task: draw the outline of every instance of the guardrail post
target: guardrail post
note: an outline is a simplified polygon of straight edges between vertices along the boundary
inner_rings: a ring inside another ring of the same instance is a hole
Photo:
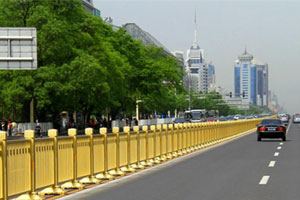
[[[7,182],[8,184],[7,177],[7,146],[6,142],[7,138],[7,132],[5,131],[0,131],[0,139],[2,150],[1,154],[2,164],[2,184],[3,200],[7,200],[8,198],[8,187]]]
[[[175,128],[176,126],[176,125],[178,126],[177,141],[178,148],[177,149],[177,154],[178,156],[182,156],[183,155],[182,151],[183,145],[183,132],[182,134],[183,130],[183,124],[179,124],[175,124]]]
[[[73,181],[69,182],[66,183],[62,185],[62,189],[69,188],[83,189],[84,186],[77,180],[77,135],[77,129],[73,128],[69,129],[68,130],[68,136],[72,137],[73,139]]]
[[[114,177],[108,173],[108,154],[107,137],[107,128],[100,128],[100,134],[104,136],[104,172],[100,174],[97,175],[96,178],[102,180],[110,180],[114,179]]]
[[[156,164],[160,164],[161,162],[160,158],[158,158],[160,157],[155,155],[159,152],[157,152],[157,147],[156,149],[157,145],[157,137],[161,137],[158,135],[157,134],[157,126],[153,125],[151,125],[150,128],[153,132],[154,138],[154,163]]]
[[[154,164],[150,161],[152,160],[149,160],[149,143],[148,138],[149,140],[148,135],[148,126],[143,126],[142,128],[143,132],[145,132],[146,149],[146,160],[141,162],[142,165],[146,167],[151,166]]]
[[[116,134],[116,169],[109,171],[109,175],[110,174],[114,176],[124,176],[125,174],[124,172],[120,170],[120,140],[119,131],[119,127],[113,127],[113,131],[112,129],[113,134]]]
[[[177,150],[178,152],[178,124],[175,124],[175,127],[173,124],[169,124],[169,129],[173,130],[172,131],[171,138],[172,136],[172,157],[178,157]],[[177,138],[177,142],[176,144],[177,146],[175,151],[175,130],[176,132]]]
[[[131,146],[130,135],[130,127],[127,126],[123,128],[124,132],[127,136],[127,165],[126,167],[122,167],[121,170],[126,173],[136,172],[134,171],[136,170],[131,167],[131,157],[130,152],[131,154],[130,150]]]
[[[163,130],[165,131],[166,139],[166,155],[165,155],[167,159],[172,159],[172,154],[173,153],[169,152],[169,147],[171,147],[171,145],[169,141],[169,137],[171,136],[169,128],[167,124],[163,124]]]
[[[134,133],[135,131],[137,135],[137,162],[131,165],[134,169],[142,169],[146,168],[142,165],[141,166],[140,159],[140,135],[139,126],[134,126],[133,129]]]
[[[58,130],[54,129],[50,129],[49,131],[48,129],[48,137],[53,139],[53,147],[54,165],[54,185],[51,187],[49,187],[41,191],[39,194],[43,195],[50,194],[61,195],[65,194],[65,192],[62,188],[61,189],[59,185],[58,172],[58,149],[57,140]]]
[[[166,161],[166,158],[164,154],[163,156],[163,154],[162,150],[163,152],[162,136],[163,136],[162,133],[163,135],[162,130],[163,126],[161,125],[157,125],[157,130],[159,131],[160,141],[160,157],[159,158],[161,162]]]
[[[183,154],[187,154],[187,139],[188,141],[187,136],[188,127],[187,123],[183,123],[185,124],[182,124],[182,129],[183,127],[182,132],[182,148],[183,146],[182,151]]]
[[[89,184],[93,183],[94,184],[98,184],[101,182],[95,177],[94,172],[94,149],[93,132],[93,128],[86,128],[85,131],[85,135],[89,136],[90,142],[90,176],[88,177],[86,177],[80,180],[80,183]]]
[[[155,142],[155,138],[156,140],[155,134],[155,126],[153,126],[154,129],[152,129],[152,126],[151,124],[150,129],[153,134],[152,135],[153,139],[152,137],[153,141],[152,145],[153,147],[153,158],[148,158],[148,163],[151,164],[150,166],[154,165],[155,154],[156,152],[155,147],[156,149]],[[149,141],[148,142],[149,138],[149,133],[147,133],[147,138],[148,144],[149,146],[148,146],[150,149]],[[149,155],[149,150],[148,152],[148,157]]]
[[[43,198],[37,194],[36,189],[36,182],[35,177],[36,179],[35,164],[35,140],[34,142],[35,132],[32,130],[26,130],[24,133],[24,135],[25,139],[30,141],[30,151],[31,169],[31,178],[30,176],[31,182],[31,188],[29,193],[25,194],[22,195],[15,199],[18,200],[24,199],[27,200],[32,200],[30,199],[38,200],[42,200]]]
[[[186,129],[187,135],[187,145],[186,152],[189,153],[192,151],[191,144],[191,129],[192,123],[185,124],[188,126],[186,126],[187,130]]]

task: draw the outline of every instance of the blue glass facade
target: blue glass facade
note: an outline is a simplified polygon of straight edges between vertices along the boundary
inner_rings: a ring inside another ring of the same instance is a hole
[[[241,92],[240,87],[240,80],[241,82],[240,73],[240,68],[239,66],[235,66],[234,71],[234,89],[235,87],[234,92],[235,97],[239,97]]]
[[[260,99],[261,97],[260,102],[261,100],[260,105],[263,105],[264,88],[264,74],[262,70],[257,70],[257,94],[260,95]]]
[[[257,103],[257,95],[256,91],[257,93],[256,88],[256,67],[253,67],[252,65],[251,70],[251,83],[250,81],[251,85],[251,100],[252,104],[256,105]]]
[[[214,75],[215,74],[215,70],[214,65],[209,65],[208,76]]]

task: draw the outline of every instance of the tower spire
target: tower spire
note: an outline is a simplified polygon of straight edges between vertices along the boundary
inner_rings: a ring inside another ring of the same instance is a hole
[[[197,23],[196,12],[195,10],[194,21],[194,42],[196,45],[197,41]]]

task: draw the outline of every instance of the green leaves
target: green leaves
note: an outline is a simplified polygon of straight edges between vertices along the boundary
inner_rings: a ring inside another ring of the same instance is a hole
[[[80,0],[60,1],[62,0],[44,1],[28,0],[24,1],[14,0],[0,0],[0,26],[36,27],[38,36],[38,69],[34,71],[22,72],[4,71],[0,72],[0,86],[2,93],[0,100],[0,110],[4,118],[14,117],[19,120],[28,120],[28,109],[31,99],[35,99],[36,115],[42,120],[46,115],[66,111],[72,112],[77,111],[87,114],[96,114],[108,110],[113,117],[123,113],[129,115],[135,113],[135,102],[138,98],[143,100],[140,110],[145,113],[164,112],[184,107],[186,103],[184,99],[180,67],[177,61],[174,57],[165,54],[162,49],[152,46],[145,46],[139,41],[135,41],[122,29],[115,31],[100,19],[86,12]]]

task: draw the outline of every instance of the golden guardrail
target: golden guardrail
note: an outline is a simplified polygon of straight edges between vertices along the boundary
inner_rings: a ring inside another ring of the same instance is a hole
[[[138,126],[134,127],[131,133],[129,127],[124,127],[124,133],[120,133],[118,128],[113,128],[113,134],[107,134],[107,128],[100,128],[100,135],[93,135],[93,129],[87,128],[84,136],[77,136],[77,129],[68,129],[68,136],[61,137],[57,137],[57,130],[53,129],[48,132],[49,138],[44,138],[34,139],[34,131],[30,130],[25,132],[25,139],[21,140],[7,141],[6,132],[0,130],[0,149],[1,153],[0,160],[0,198],[5,200],[9,198],[24,199],[42,199],[45,194],[56,194],[61,195],[65,193],[65,189],[70,188],[75,188],[80,189],[84,188],[84,184],[98,184],[103,180],[109,180],[113,179],[117,176],[122,176],[126,173],[131,173],[144,168],[197,150],[238,136],[246,131],[253,129],[263,119],[255,119],[241,121],[184,124],[152,125],[149,130],[147,126],[142,127],[140,131]]]

